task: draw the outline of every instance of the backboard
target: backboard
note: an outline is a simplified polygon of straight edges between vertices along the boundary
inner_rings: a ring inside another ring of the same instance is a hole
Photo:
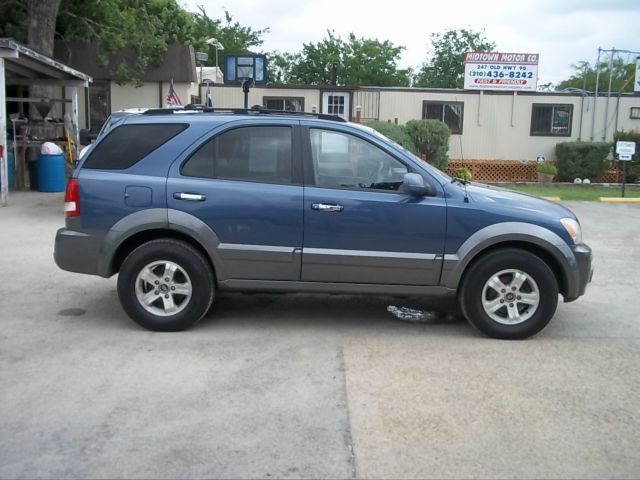
[[[245,80],[253,80],[256,85],[265,85],[267,80],[266,69],[266,59],[265,55],[244,54],[230,54],[225,56],[225,67],[224,84],[241,84]]]

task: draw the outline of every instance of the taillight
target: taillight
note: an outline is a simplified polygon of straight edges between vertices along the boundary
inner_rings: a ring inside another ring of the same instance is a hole
[[[64,207],[65,216],[68,217],[76,216],[80,214],[78,192],[78,182],[77,178],[70,178],[67,183],[65,192]]]

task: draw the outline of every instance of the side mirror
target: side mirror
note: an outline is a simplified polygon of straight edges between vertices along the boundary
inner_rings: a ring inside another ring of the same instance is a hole
[[[434,196],[435,192],[434,188],[429,184],[424,182],[424,180],[422,176],[416,173],[407,173],[404,177],[402,185],[402,190],[412,196],[420,197],[425,196]]]

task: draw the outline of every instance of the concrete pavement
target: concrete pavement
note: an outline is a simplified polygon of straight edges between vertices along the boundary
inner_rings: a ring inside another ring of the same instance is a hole
[[[596,251],[596,274],[586,296],[572,304],[560,304],[555,318],[539,336],[524,342],[486,340],[464,322],[402,323],[385,311],[388,304],[420,306],[422,302],[345,296],[279,295],[221,295],[212,311],[195,329],[177,334],[144,332],[126,317],[116,300],[115,281],[59,271],[51,259],[53,234],[63,223],[61,194],[18,193],[11,194],[9,207],[0,209],[0,267],[5,277],[0,312],[0,478],[637,478],[640,474],[640,427],[637,413],[640,406],[640,310],[636,295],[640,263],[640,204],[566,203],[581,217],[586,240]]]

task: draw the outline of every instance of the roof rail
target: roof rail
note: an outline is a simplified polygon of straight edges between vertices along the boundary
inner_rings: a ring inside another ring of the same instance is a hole
[[[177,108],[158,108],[146,110],[142,115],[159,115],[181,113],[218,113],[238,115],[271,115],[294,116],[312,117],[325,120],[340,122],[346,122],[346,120],[336,115],[332,115],[317,113],[269,109],[256,106],[249,109],[239,108],[217,108],[207,107],[197,104],[188,104],[183,107]]]

